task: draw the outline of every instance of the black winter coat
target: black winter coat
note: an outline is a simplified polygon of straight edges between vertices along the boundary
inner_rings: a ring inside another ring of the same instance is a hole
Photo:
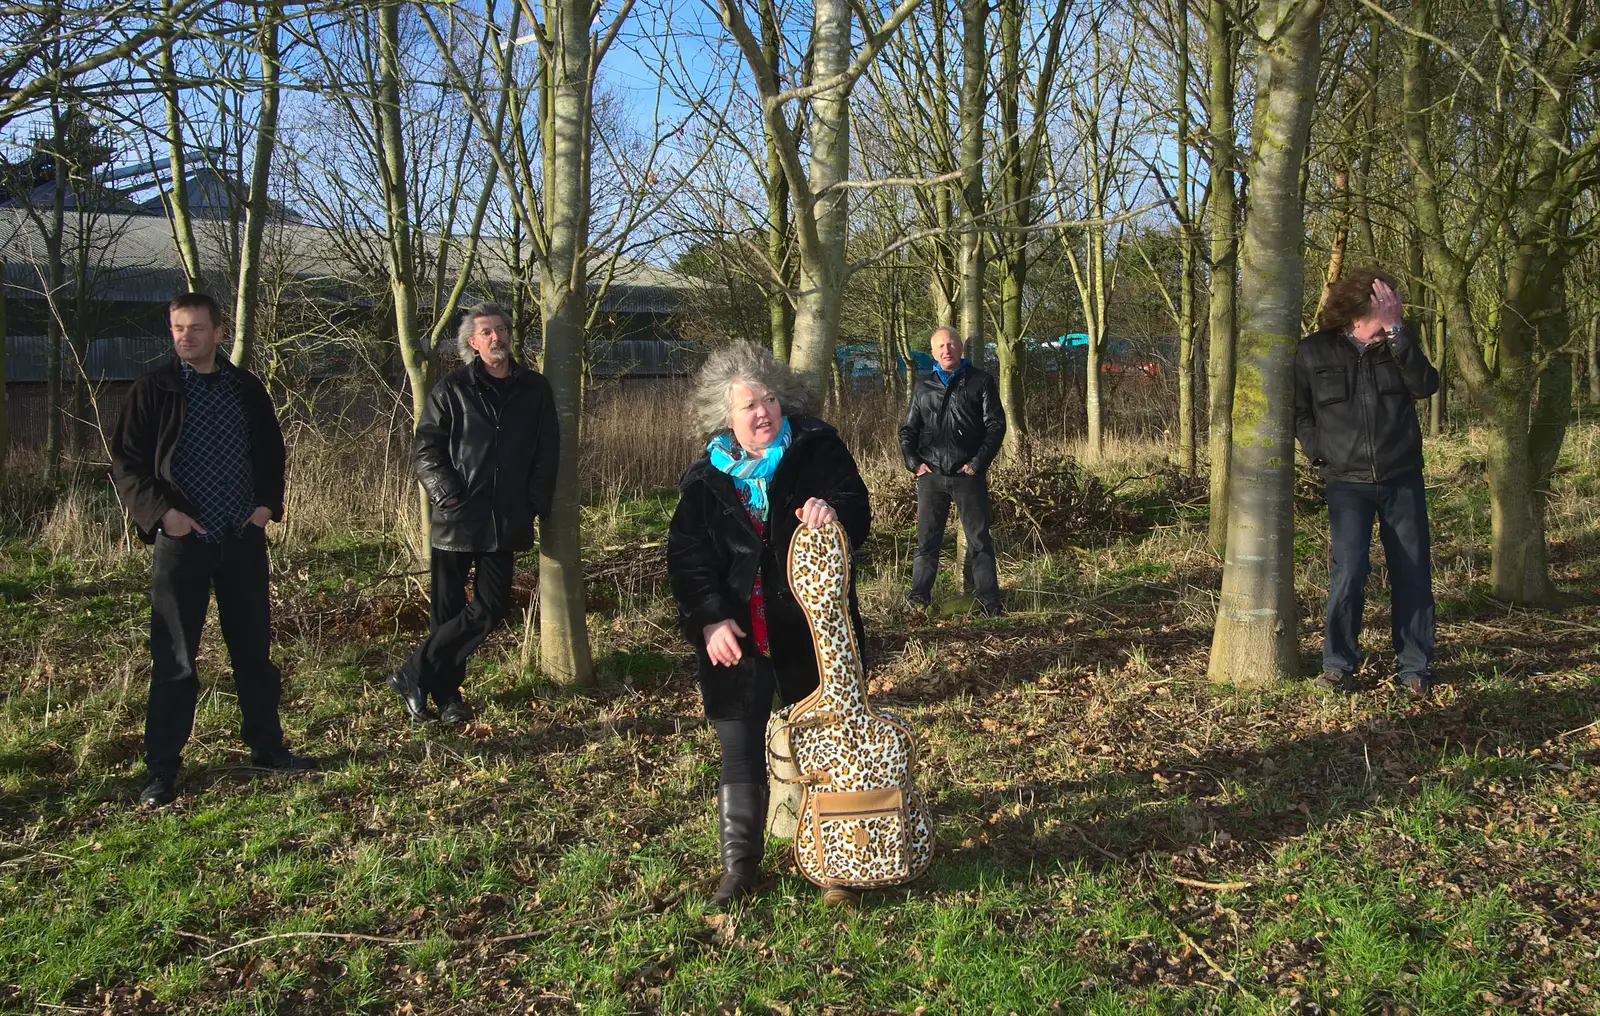
[[[559,423],[550,385],[540,373],[513,363],[498,404],[481,361],[476,360],[445,375],[431,391],[415,436],[415,472],[432,502],[431,545],[437,549],[479,553],[526,550],[534,543],[533,518],[548,515],[555,484],[559,452]]]
[[[181,434],[187,406],[180,361],[175,356],[168,363],[141,376],[133,384],[110,441],[113,482],[144,543],[153,543],[163,515],[171,508],[195,517],[197,508],[172,479],[172,459]],[[219,369],[233,371],[239,381],[240,396],[250,434],[250,460],[256,505],[269,508],[273,521],[282,521],[285,485],[285,445],[272,401],[260,379],[250,372],[219,360]]]
[[[1360,349],[1341,331],[1321,331],[1304,338],[1298,346],[1294,365],[1296,434],[1303,452],[1327,480],[1377,482],[1423,469],[1422,438],[1414,401],[1432,396],[1439,388],[1439,375],[1418,346],[1413,331],[1403,326],[1394,340],[1383,340]]]
[[[731,479],[704,458],[689,467],[680,484],[681,496],[671,523],[668,546],[668,570],[683,636],[695,647],[699,679],[707,717],[715,722],[765,712],[770,704],[754,702],[754,667],[770,665],[775,669],[779,694],[785,703],[796,702],[817,688],[818,672],[809,626],[788,585],[786,565],[789,545],[799,524],[795,512],[811,497],[821,498],[833,507],[855,551],[871,530],[868,492],[849,451],[833,427],[812,417],[789,417],[794,437],[767,486],[770,508],[764,536],[758,535]],[[733,667],[713,666],[706,652],[703,627],[731,618],[748,634],[740,640],[742,659]],[[758,656],[752,636],[750,598],[758,568],[761,575],[771,661]],[[859,644],[865,645],[852,574],[849,602]]]
[[[931,372],[914,386],[905,419],[898,433],[905,467],[914,472],[924,461],[940,475],[955,475],[968,463],[976,473],[984,474],[1001,447],[1006,429],[1006,418],[993,375],[968,364],[960,368],[947,387]]]

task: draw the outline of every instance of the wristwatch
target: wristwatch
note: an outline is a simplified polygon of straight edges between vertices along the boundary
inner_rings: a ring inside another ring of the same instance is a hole
[[[1382,329],[1383,334],[1386,339],[1393,341],[1398,338],[1401,332],[1403,325],[1397,324]]]

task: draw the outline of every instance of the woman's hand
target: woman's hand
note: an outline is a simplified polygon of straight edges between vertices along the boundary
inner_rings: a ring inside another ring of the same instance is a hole
[[[742,651],[737,640],[747,634],[732,618],[702,628],[708,657],[714,665],[733,666],[742,659]]]
[[[797,517],[806,528],[814,529],[835,521],[837,517],[836,511],[825,501],[819,498],[809,498],[802,508],[796,510]]]

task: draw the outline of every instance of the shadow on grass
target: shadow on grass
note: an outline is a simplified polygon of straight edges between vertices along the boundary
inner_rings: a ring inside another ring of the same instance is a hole
[[[1018,785],[938,802],[943,819],[988,816],[954,853],[942,852],[946,865],[965,856],[982,857],[1021,877],[1052,860],[1099,869],[1148,855],[1193,853],[1193,848],[1208,848],[1214,863],[1234,867],[1259,861],[1282,842],[1411,800],[1428,787],[1440,784],[1470,792],[1477,781],[1492,777],[1506,783],[1554,772],[1527,750],[1552,747],[1600,715],[1600,684],[1581,687],[1526,691],[1515,688],[1464,690],[1452,703],[1411,715],[1374,717],[1354,728],[1279,740],[1259,748],[1221,750],[1195,756],[1174,751],[1170,762],[1074,780]],[[1577,750],[1586,765],[1600,762],[1600,748]],[[1460,751],[1470,756],[1466,766],[1447,764]],[[1226,785],[1225,803],[1197,799],[1216,797]]]

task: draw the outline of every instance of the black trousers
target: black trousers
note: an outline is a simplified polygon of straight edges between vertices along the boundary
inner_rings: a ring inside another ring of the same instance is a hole
[[[157,534],[152,567],[151,674],[145,733],[146,767],[152,774],[178,772],[183,748],[191,735],[200,686],[195,662],[211,592],[215,591],[220,628],[228,650],[242,722],[241,737],[255,753],[276,751],[284,743],[278,713],[282,675],[270,658],[270,611],[266,536],[258,526],[247,526],[242,534],[226,534],[220,542],[206,542],[193,535],[179,539]]]
[[[720,785],[756,784],[764,785],[768,782],[766,752],[767,727],[774,695],[777,688],[775,671],[765,658],[757,660],[753,672],[756,689],[746,713],[733,719],[717,721],[715,725],[721,750],[721,768]]]
[[[966,535],[977,600],[987,607],[997,607],[1001,603],[990,524],[991,518],[989,491],[986,475],[959,474],[947,476],[931,472],[918,477],[917,546],[909,598],[924,602],[931,600],[951,502],[956,505]]]
[[[1360,667],[1359,643],[1363,624],[1364,590],[1369,571],[1373,521],[1376,515],[1385,552],[1391,595],[1392,618],[1391,631],[1399,675],[1429,674],[1435,646],[1435,604],[1431,580],[1431,542],[1423,475],[1417,472],[1378,483],[1330,481],[1326,484],[1332,552],[1323,659],[1324,670],[1352,674]]]
[[[459,698],[469,656],[507,616],[510,610],[514,556],[509,552],[476,553],[431,549],[431,588],[430,635],[405,662],[403,670],[441,705]],[[469,571],[473,576],[473,596],[469,604],[466,594]]]

